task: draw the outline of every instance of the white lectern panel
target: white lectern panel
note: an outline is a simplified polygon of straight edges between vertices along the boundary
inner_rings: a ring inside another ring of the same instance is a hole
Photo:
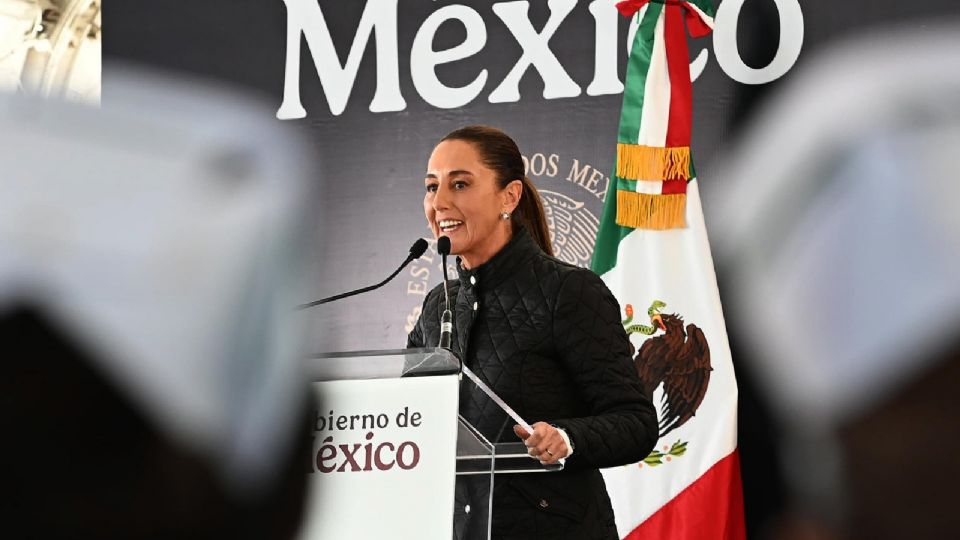
[[[449,375],[395,379],[341,380],[313,383],[322,404],[314,419],[314,449],[310,477],[312,492],[306,508],[306,520],[301,533],[301,540],[410,538],[448,540],[452,537],[457,427],[458,376]]]

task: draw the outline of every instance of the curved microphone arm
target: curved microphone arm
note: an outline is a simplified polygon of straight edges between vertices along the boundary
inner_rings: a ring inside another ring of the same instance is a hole
[[[311,302],[297,306],[297,310],[305,309],[344,298],[364,293],[381,287],[397,276],[409,263],[418,258],[424,253],[427,247],[427,241],[421,238],[416,241],[410,249],[410,252],[405,261],[388,277],[379,283],[359,289],[343,293]]]

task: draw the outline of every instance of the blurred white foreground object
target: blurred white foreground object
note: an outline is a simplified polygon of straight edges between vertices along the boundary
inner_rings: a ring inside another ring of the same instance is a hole
[[[23,303],[38,307],[82,340],[108,378],[166,434],[214,463],[232,490],[254,489],[271,478],[295,435],[294,423],[305,408],[306,385],[300,373],[300,334],[291,307],[312,294],[305,290],[304,245],[312,234],[311,166],[301,142],[272,118],[271,111],[221,88],[190,86],[137,71],[104,78],[109,95],[102,109],[7,95],[0,102],[0,313]]]
[[[930,27],[921,35],[886,32],[833,49],[799,74],[763,112],[723,171],[728,197],[715,229],[719,253],[730,268],[741,313],[752,313],[753,345],[766,359],[756,367],[785,420],[815,425],[836,424],[872,405],[900,381],[923,368],[931,348],[955,336],[960,315],[960,184],[954,164],[960,133],[960,27]]]
[[[713,228],[719,263],[728,277],[725,299],[746,346],[742,358],[774,412],[784,440],[782,456],[792,498],[821,521],[846,525],[853,538],[907,537],[927,539],[920,526],[939,537],[954,537],[945,530],[957,530],[954,508],[940,495],[953,490],[949,466],[927,456],[941,448],[949,455],[959,438],[938,428],[951,413],[927,375],[951,368],[950,352],[960,345],[960,184],[955,164],[960,138],[960,26],[930,24],[919,33],[886,29],[826,51],[820,58],[811,60],[766,107],[721,171],[726,187],[726,201]],[[869,497],[878,493],[888,498],[902,492],[914,506],[893,510]],[[941,474],[946,482],[905,486]]]

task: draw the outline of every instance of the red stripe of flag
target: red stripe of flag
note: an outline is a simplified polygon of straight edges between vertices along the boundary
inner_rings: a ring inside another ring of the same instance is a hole
[[[664,7],[664,30],[665,44],[671,92],[668,127],[666,137],[666,147],[681,147],[690,146],[692,118],[692,86],[689,67],[689,56],[684,18],[683,6],[667,3]]]
[[[734,451],[720,461],[626,536],[624,540],[700,540],[707,539],[730,540],[744,540],[745,530],[742,489],[738,450]]]
[[[670,194],[685,194],[687,190],[687,179],[674,179],[672,180],[667,180],[663,181],[662,186],[661,194],[665,195]]]
[[[686,12],[686,17],[687,27],[691,36],[695,38],[703,37],[711,33],[712,28],[704,22],[697,11],[689,5],[689,2],[685,2],[683,5]]]

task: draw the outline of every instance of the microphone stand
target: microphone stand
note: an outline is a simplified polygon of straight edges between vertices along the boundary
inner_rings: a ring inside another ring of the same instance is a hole
[[[301,310],[341,299],[370,291],[381,287],[390,281],[395,277],[412,261],[418,258],[423,254],[427,247],[427,242],[420,238],[411,248],[410,253],[405,260],[389,277],[377,284],[339,294],[297,306],[296,310]]]
[[[449,237],[442,236],[438,239],[437,248],[442,258],[442,264],[444,295],[445,299],[445,308],[441,318],[439,348],[450,350],[452,338],[452,313],[450,307],[450,300],[448,288],[447,256],[449,255],[451,247]]]

